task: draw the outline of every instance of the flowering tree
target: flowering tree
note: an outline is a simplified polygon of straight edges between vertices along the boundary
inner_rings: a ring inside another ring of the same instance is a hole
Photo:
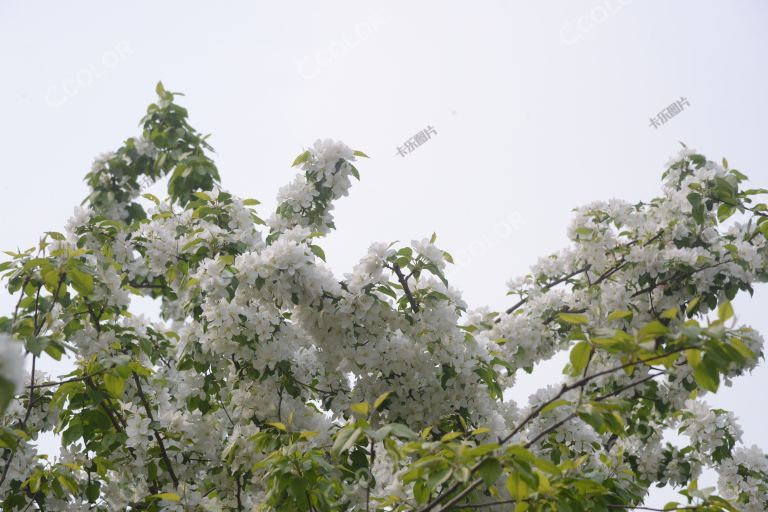
[[[766,190],[744,189],[745,175],[684,148],[667,166],[661,197],[633,205],[616,199],[580,207],[568,232],[572,247],[540,260],[527,275],[508,284],[513,303],[506,311],[470,310],[444,275],[452,257],[428,239],[407,244],[376,243],[343,280],[327,269],[319,240],[333,229],[333,202],[345,195],[358,172],[352,163],[364,154],[332,141],[318,141],[293,162],[302,170],[279,194],[279,206],[266,222],[255,214],[256,201],[223,191],[206,142],[187,122],[186,110],[159,84],[159,101],[148,108],[141,135],[97,160],[87,178],[91,193],[62,233],[46,232],[37,247],[11,256],[0,268],[10,293],[18,297],[10,316],[0,318],[0,498],[3,510],[139,510],[418,511],[457,510],[574,511],[628,509],[641,505],[651,485],[679,485],[682,497],[666,509],[765,511],[768,507],[768,459],[759,449],[740,446],[740,430],[731,412],[710,408],[701,398],[754,366],[762,355],[762,338],[753,330],[735,324],[730,300],[768,275],[768,207],[752,200]],[[514,391],[515,375],[564,350],[570,353],[563,380],[540,390],[524,405]],[[42,356],[73,358],[75,370],[55,381],[37,369]],[[150,297],[158,303],[162,321],[131,315],[131,297]],[[52,431],[60,436],[61,454],[53,460],[37,452],[38,435]],[[168,199],[140,195],[142,184],[168,176]],[[719,471],[719,489],[698,489],[697,478],[706,466]],[[681,445],[664,440],[670,429],[685,435]]]

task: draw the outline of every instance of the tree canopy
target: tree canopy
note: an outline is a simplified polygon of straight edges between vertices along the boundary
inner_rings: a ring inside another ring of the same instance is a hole
[[[0,272],[16,306],[0,320],[0,498],[3,510],[436,511],[606,511],[641,507],[652,485],[679,486],[681,497],[666,510],[768,511],[768,458],[758,448],[741,445],[741,430],[732,413],[706,405],[705,396],[754,368],[762,356],[763,337],[735,320],[731,299],[768,277],[768,207],[758,199],[768,190],[747,187],[745,174],[685,147],[667,164],[660,196],[634,205],[620,200],[594,202],[577,209],[568,231],[570,247],[540,259],[525,276],[508,282],[510,305],[505,311],[469,307],[448,280],[452,257],[431,237],[406,243],[374,243],[350,273],[338,278],[326,264],[321,239],[334,229],[333,206],[360,176],[355,164],[367,155],[332,140],[317,141],[293,161],[298,175],[279,191],[277,211],[261,220],[256,199],[242,199],[224,190],[206,138],[191,127],[175,95],[157,84],[158,98],[141,122],[142,133],[96,160],[86,179],[91,192],[62,232],[47,231],[36,246],[0,262]],[[561,379],[525,399],[515,394],[515,376],[566,350],[570,357]],[[66,355],[74,360],[74,371],[56,379],[40,371],[40,359]],[[156,321],[131,312],[134,297],[154,298],[161,316]],[[57,458],[38,453],[39,435],[57,433],[62,448]],[[696,480],[706,467],[719,472],[718,489],[700,489]],[[168,198],[142,193],[146,184],[166,178]],[[685,442],[670,442],[668,432],[680,433]]]

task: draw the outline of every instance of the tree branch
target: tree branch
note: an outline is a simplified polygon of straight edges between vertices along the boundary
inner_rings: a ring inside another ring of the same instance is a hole
[[[540,289],[543,291],[547,291],[555,286],[564,282],[572,278],[581,273],[585,272],[589,270],[591,266],[587,265],[551,282]],[[509,315],[529,301],[529,297],[524,298],[520,299],[517,303],[505,310],[505,314]]]
[[[630,298],[635,298],[645,293],[652,291],[662,285],[691,276],[698,272],[713,268],[729,263],[734,261],[731,259],[725,259],[725,260],[698,268],[691,271],[678,273],[668,278],[640,290],[634,293]]]
[[[552,398],[531,411],[513,431],[505,437],[499,440],[499,446],[504,445],[523,429],[525,425],[537,417],[545,407],[553,403],[569,391],[583,386],[595,378],[622,370],[629,367],[665,358],[665,357],[694,347],[684,346],[657,356],[619,365],[584,377],[568,385],[564,384],[559,392]],[[476,479],[441,508],[441,512],[449,510],[484,482],[482,479]],[[543,436],[575,417],[576,413],[572,414],[540,433],[526,444],[526,448],[530,446]],[[419,511],[426,512],[435,509],[443,498],[433,500]],[[454,484],[442,497],[448,496],[459,489],[463,485],[459,482]],[[470,469],[470,474],[474,474],[487,457],[484,457]],[[631,387],[639,385],[647,379],[634,382]],[[602,400],[608,397],[598,397]]]
[[[176,475],[174,471],[163,441],[162,437],[158,431],[153,428],[154,436],[159,446],[162,456],[167,467],[167,469],[175,487],[177,488],[179,483]],[[150,422],[154,422],[154,420],[150,406],[142,388],[139,376],[134,372],[131,373],[136,384],[138,393]]]
[[[561,283],[565,282],[581,273],[588,272],[592,266],[588,264],[549,283],[540,289],[543,291],[547,291]],[[623,268],[627,264],[623,255],[615,265],[599,276],[597,280],[590,284],[590,287],[598,285]],[[520,299],[516,304],[505,310],[505,314],[509,315],[528,302],[530,296]],[[644,248],[657,240],[663,235],[664,231],[662,230],[643,244]],[[634,240],[622,246],[627,249],[638,243],[638,240]],[[500,317],[495,320],[496,324],[501,321]]]
[[[408,285],[407,280],[402,271],[400,267],[397,263],[392,263],[391,269],[395,272],[406,296],[408,300],[412,310],[415,314],[419,312],[419,306],[412,294]]]

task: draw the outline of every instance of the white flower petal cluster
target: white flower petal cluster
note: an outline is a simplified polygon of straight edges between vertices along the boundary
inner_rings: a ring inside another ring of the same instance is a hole
[[[768,474],[768,456],[755,445],[748,448],[740,446],[734,450],[733,457],[724,461],[719,468],[718,488],[723,497],[737,501],[741,510],[745,512],[762,512],[768,509],[768,485],[766,481]]]
[[[313,146],[306,151],[304,160],[301,166],[304,174],[298,176],[289,184],[280,189],[278,196],[279,207],[267,224],[275,231],[284,231],[296,226],[308,227],[312,232],[327,233],[334,227],[332,214],[333,206],[332,202],[348,194],[351,183],[350,179],[354,168],[351,162],[356,159],[353,149],[340,142],[327,139],[316,141]]]
[[[736,421],[735,416],[731,412],[719,409],[712,409],[704,402],[696,400],[687,400],[682,411],[683,418],[678,431],[689,437],[692,445],[696,446],[702,454],[711,454],[720,448],[729,449],[729,445],[741,441],[742,430]]]

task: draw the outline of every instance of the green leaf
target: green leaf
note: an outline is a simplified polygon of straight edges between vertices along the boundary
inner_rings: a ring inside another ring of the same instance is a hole
[[[604,433],[606,431],[605,427],[605,423],[601,414],[593,413],[582,412],[578,414],[579,418],[594,428],[596,432],[600,433]]]
[[[587,324],[589,320],[587,316],[583,314],[579,314],[560,312],[562,313],[558,313],[558,317],[563,323],[578,325],[583,324]]]
[[[75,290],[82,295],[90,295],[93,291],[93,276],[90,275],[83,272],[76,267],[72,266],[68,271],[67,274]]]
[[[697,295],[690,300],[686,308],[686,313],[690,315],[695,310],[699,303],[701,299],[701,295]]]
[[[363,430],[360,428],[353,428],[350,424],[349,426],[342,428],[337,434],[334,444],[332,448],[332,452],[338,455],[350,449],[357,441],[358,437],[362,434]]]
[[[638,333],[638,338],[640,342],[643,342],[656,339],[657,338],[664,335],[668,332],[668,328],[661,323],[657,320],[653,320],[641,328]]]
[[[692,206],[692,215],[694,219],[697,223],[702,224],[704,220],[704,206],[702,203],[702,196],[696,192],[688,194],[687,198]]]
[[[87,498],[90,503],[94,503],[100,495],[100,489],[101,483],[98,481],[94,481],[87,485],[85,493]]]
[[[414,498],[418,504],[426,503],[430,496],[430,492],[426,485],[423,481],[419,480],[414,484],[413,489]]]
[[[149,497],[152,498],[168,501],[174,502],[178,502],[182,499],[177,493],[164,492],[164,493],[155,494]]]
[[[461,432],[451,432],[444,434],[441,438],[441,442],[447,442],[455,439],[462,436],[464,434]]]
[[[426,483],[426,489],[433,489],[441,484],[447,480],[451,476],[452,470],[449,468],[444,468],[437,472],[430,475],[430,476]]]
[[[285,424],[281,422],[268,422],[267,425],[269,425],[281,431],[287,431],[287,428]]]
[[[378,430],[376,434],[381,436],[382,439],[388,435],[391,435],[398,438],[410,440],[415,439],[420,436],[405,425],[398,423],[393,423],[384,426]]]
[[[728,204],[721,204],[718,208],[717,213],[717,217],[719,222],[723,222],[726,220],[735,212],[736,208]]]
[[[103,377],[104,384],[105,388],[110,395],[116,398],[121,398],[124,392],[126,383],[126,379],[118,375],[110,373],[106,373]]]
[[[151,201],[155,204],[158,205],[160,204],[160,200],[154,195],[149,193],[146,193],[141,196]]]
[[[622,319],[626,318],[630,318],[633,316],[633,312],[629,310],[618,310],[610,313],[607,318],[610,321]]]
[[[701,363],[701,351],[697,349],[690,349],[683,351],[690,366],[694,367]]]
[[[705,362],[693,366],[693,373],[694,379],[699,386],[704,389],[713,392],[717,392],[719,385],[719,374],[715,368]]]
[[[731,344],[737,352],[747,359],[754,359],[755,355],[753,351],[745,345],[742,341],[737,338],[730,338],[730,342]]]
[[[397,299],[397,296],[395,292],[390,288],[386,286],[383,285],[378,287],[375,290],[386,295],[394,299]]]
[[[674,319],[679,313],[679,308],[677,307],[673,307],[668,309],[661,313],[661,318],[668,319]]]
[[[695,164],[696,168],[700,168],[706,164],[706,159],[703,155],[697,154],[693,154],[689,156],[690,160]]]
[[[361,151],[357,150],[356,149],[353,153],[355,156],[360,157],[366,158],[370,158],[368,155]]]
[[[294,498],[296,509],[303,512],[309,510],[309,502],[307,496],[307,480],[303,478],[292,478],[289,483],[288,488],[289,494]]]
[[[498,479],[502,472],[502,467],[498,459],[494,458],[489,458],[482,461],[478,467],[477,471],[480,476],[486,485],[489,486],[493,485]]]
[[[15,395],[15,387],[13,383],[6,379],[0,376],[0,416],[2,416]]]
[[[375,401],[373,405],[374,410],[379,410],[379,409],[387,399],[391,392],[387,391],[379,396]]]
[[[186,251],[198,244],[205,242],[205,239],[201,238],[195,238],[182,246],[182,251]]]
[[[76,495],[80,493],[79,487],[76,481],[71,476],[63,474],[58,474],[57,479],[62,486],[68,490],[74,495]]]
[[[552,474],[559,475],[561,472],[557,465],[553,463],[549,460],[544,458],[538,458],[538,457],[534,460],[534,464],[540,469],[545,472]]]
[[[56,289],[58,285],[60,277],[59,270],[53,269],[44,273],[43,277],[46,285],[52,291]]]
[[[725,301],[719,306],[718,311],[718,317],[723,323],[734,316],[734,310],[730,301]]]
[[[299,155],[293,162],[291,166],[291,167],[295,167],[309,160],[311,156],[311,154],[309,150],[307,150]]]
[[[64,235],[58,232],[52,231],[47,231],[44,233],[48,235],[48,236],[54,240],[61,241],[65,240],[65,239]]]
[[[48,337],[39,336],[41,337],[30,337],[26,339],[25,346],[26,350],[36,356],[40,356],[40,355],[47,347],[52,340]]]
[[[525,481],[521,479],[518,473],[513,473],[509,475],[506,481],[505,486],[509,493],[517,500],[522,500],[528,497],[529,492],[529,488]]]
[[[566,405],[570,405],[572,403],[565,399],[559,399],[552,402],[545,406],[541,410],[541,415],[556,408]]]
[[[320,246],[314,245],[310,245],[309,247],[313,254],[314,254],[321,259],[321,260],[326,261],[326,257],[324,252],[322,248]]]
[[[570,361],[573,368],[573,373],[577,375],[582,373],[586,367],[592,350],[589,344],[585,341],[581,341],[574,346],[570,353]]]
[[[18,439],[17,434],[13,431],[9,429],[4,427],[0,427],[0,449],[6,449],[15,450],[18,444]],[[0,406],[0,417],[2,416],[3,412]],[[0,396],[3,394],[0,390]]]

